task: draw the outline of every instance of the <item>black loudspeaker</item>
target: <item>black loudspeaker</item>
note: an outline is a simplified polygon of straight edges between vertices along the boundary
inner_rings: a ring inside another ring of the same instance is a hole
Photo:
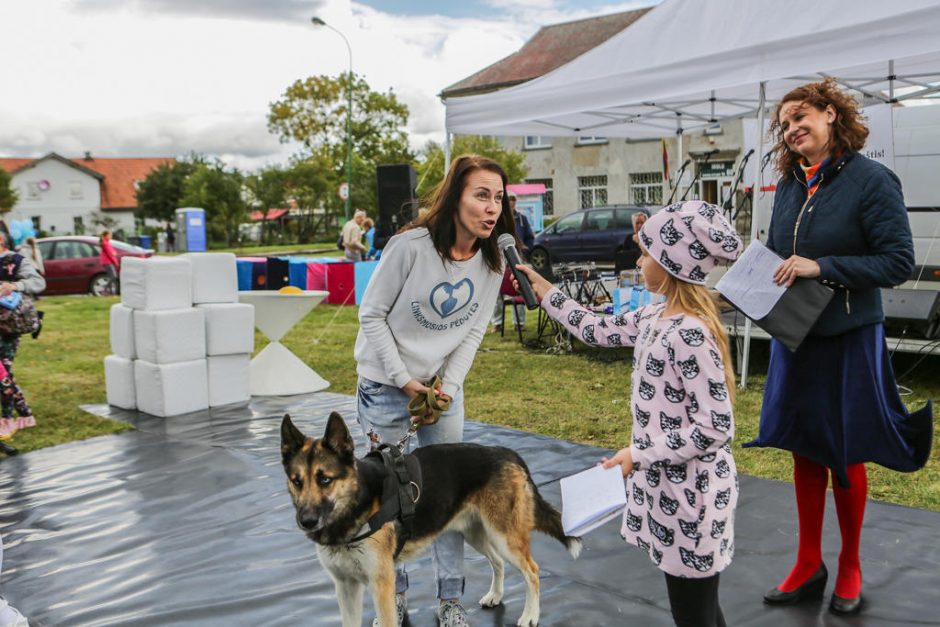
[[[940,333],[940,291],[928,289],[919,290],[894,288],[896,289],[882,289],[882,298],[885,317],[885,324],[892,335],[899,335],[902,330],[906,329],[926,339],[935,339]]]
[[[374,244],[377,249],[382,249],[390,237],[396,233],[400,228],[417,217],[416,186],[416,173],[410,164],[377,165],[377,192],[378,214]]]
[[[268,257],[266,267],[266,283],[265,288],[269,290],[278,290],[285,286],[289,285],[289,260],[272,257]]]

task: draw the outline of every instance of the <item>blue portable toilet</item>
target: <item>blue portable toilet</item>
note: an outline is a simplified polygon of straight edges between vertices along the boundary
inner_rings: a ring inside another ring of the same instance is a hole
[[[177,238],[176,245],[178,251],[195,252],[207,252],[207,241],[205,215],[205,209],[188,207],[176,209]]]

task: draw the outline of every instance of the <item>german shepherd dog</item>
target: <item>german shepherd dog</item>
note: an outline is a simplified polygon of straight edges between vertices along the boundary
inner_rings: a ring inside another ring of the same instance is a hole
[[[400,520],[389,521],[366,539],[351,542],[369,518],[379,510],[383,483],[388,471],[376,457],[354,458],[354,442],[341,415],[332,412],[322,439],[307,438],[286,415],[281,425],[282,459],[299,527],[317,545],[318,555],[334,582],[344,627],[361,627],[364,585],[369,587],[381,627],[396,627],[395,562],[412,560],[444,531],[459,531],[468,543],[488,559],[492,568],[491,588],[479,601],[484,608],[498,606],[503,598],[504,558],[521,571],[527,586],[525,607],[517,626],[536,627],[539,621],[539,569],[530,552],[530,536],[533,529],[552,536],[565,545],[575,559],[581,550],[581,539],[564,535],[559,512],[541,497],[522,458],[511,449],[470,444],[444,444],[417,448],[414,453],[420,465],[423,484],[415,509],[411,533],[404,537]],[[401,550],[396,559],[395,553],[401,541]]]

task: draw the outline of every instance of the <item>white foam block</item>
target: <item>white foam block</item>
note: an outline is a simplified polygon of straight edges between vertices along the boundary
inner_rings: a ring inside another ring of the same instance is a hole
[[[134,328],[137,357],[155,364],[168,364],[204,358],[206,354],[205,325],[205,315],[203,309],[191,308],[160,311],[144,311],[138,310],[134,312]]]
[[[253,352],[255,335],[254,330],[255,306],[244,303],[217,303],[197,305],[197,308],[205,313],[206,343],[207,356],[242,354],[249,354]]]
[[[238,286],[235,254],[229,253],[187,253],[181,257],[188,258],[192,266],[192,300],[193,304],[214,303],[238,303]]]
[[[184,308],[192,305],[192,267],[189,259],[182,257],[160,257],[142,258],[126,257],[122,259],[120,278],[122,303],[134,309],[151,311]]]
[[[163,365],[141,360],[133,361],[138,410],[161,417],[173,416],[208,409],[208,392],[207,363],[205,358],[197,360]]]
[[[136,393],[134,364],[133,360],[109,354],[104,360],[107,400],[108,404],[117,407],[131,410],[136,409]]]
[[[110,341],[111,349],[114,355],[128,359],[136,359],[136,354],[133,319],[133,309],[119,303],[112,306],[110,310]]]
[[[250,354],[236,355],[211,356],[207,358],[208,370],[209,407],[213,407],[238,403],[243,404],[250,402],[250,389],[249,372]]]

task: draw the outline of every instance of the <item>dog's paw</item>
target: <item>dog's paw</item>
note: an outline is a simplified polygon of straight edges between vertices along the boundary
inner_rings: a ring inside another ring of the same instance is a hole
[[[502,595],[491,591],[482,597],[479,601],[480,605],[485,608],[490,608],[495,607],[501,604],[502,599]]]
[[[517,627],[538,627],[538,616],[527,616],[524,614],[520,618],[517,623]]]

